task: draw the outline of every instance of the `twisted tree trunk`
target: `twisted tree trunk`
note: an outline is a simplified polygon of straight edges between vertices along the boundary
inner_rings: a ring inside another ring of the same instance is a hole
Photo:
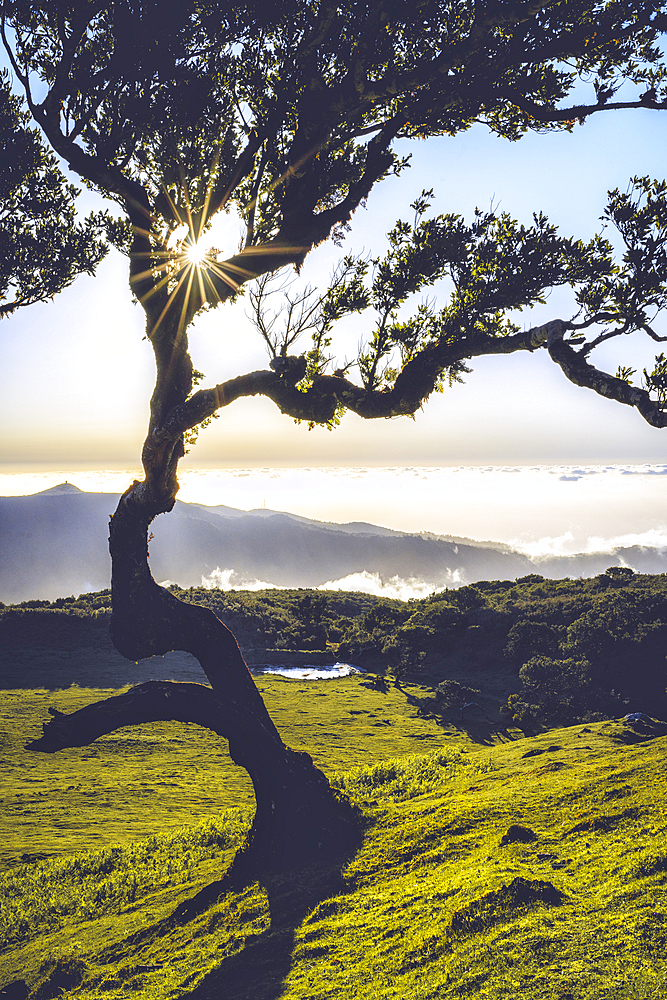
[[[332,789],[309,755],[286,747],[270,717],[232,633],[210,609],[182,602],[155,582],[149,570],[147,532],[155,513],[147,483],[134,483],[121,499],[110,523],[110,549],[112,557],[112,639],[117,649],[132,661],[176,649],[189,652],[198,659],[211,685],[152,681],[68,715],[51,711],[53,718],[45,724],[43,736],[28,746],[32,751],[55,752],[66,747],[87,745],[100,736],[128,725],[164,720],[191,722],[207,727],[228,740],[232,761],[249,771],[256,798],[256,811],[248,841],[234,864],[234,874],[242,879],[256,876],[262,872],[291,867],[348,850],[357,840],[358,826],[353,808]]]
[[[212,686],[151,683],[131,690],[127,695],[99,702],[69,716],[58,714],[44,726],[44,736],[30,745],[33,750],[52,752],[68,746],[84,745],[114,729],[150,721],[175,719],[200,723],[228,739],[231,758],[249,771],[256,797],[256,811],[248,843],[235,864],[235,872],[255,877],[260,871],[289,867],[320,857],[345,852],[356,842],[359,827],[350,804],[334,792],[309,755],[286,748],[268,713],[232,634],[211,610],[183,602],[156,583],[150,572],[148,558],[148,530],[155,517],[172,510],[178,490],[177,467],[184,454],[184,434],[203,418],[189,412],[194,376],[186,332],[202,304],[202,280],[185,254],[175,255],[172,273],[163,279],[165,257],[160,234],[145,227],[155,221],[147,193],[136,185],[123,193],[134,233],[130,258],[130,284],[146,312],[147,332],[156,360],[156,381],[150,404],[150,421],[142,452],[145,479],[133,483],[121,498],[110,523],[109,546],[112,562],[112,603],[111,636],[116,649],[131,662],[177,649],[195,655]],[[258,257],[257,273],[275,268],[275,260]],[[231,294],[227,285],[220,299]],[[246,270],[244,281],[255,273]]]

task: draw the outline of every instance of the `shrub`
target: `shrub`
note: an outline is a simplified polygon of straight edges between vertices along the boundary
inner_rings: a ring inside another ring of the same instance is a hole
[[[557,627],[538,621],[530,621],[522,620],[513,625],[508,634],[508,640],[504,652],[507,657],[518,663],[523,663],[531,657],[539,654],[557,658],[559,650],[559,631]]]
[[[436,686],[436,700],[444,705],[448,707],[458,707],[466,702],[473,700],[481,694],[480,689],[474,689],[452,679],[445,679]]]
[[[535,694],[540,700],[545,702],[552,698],[568,693],[578,693],[591,685],[591,665],[587,659],[576,660],[572,658],[560,660],[545,656],[534,656],[520,668],[519,679],[526,690]]]

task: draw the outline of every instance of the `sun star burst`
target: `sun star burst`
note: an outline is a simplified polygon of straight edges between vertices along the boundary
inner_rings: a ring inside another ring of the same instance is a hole
[[[206,258],[208,252],[207,248],[196,242],[187,247],[186,256],[189,263],[196,266],[202,266]]]

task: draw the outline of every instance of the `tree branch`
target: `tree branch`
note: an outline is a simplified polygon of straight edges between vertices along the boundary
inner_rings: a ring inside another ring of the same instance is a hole
[[[216,184],[206,208],[207,218],[212,218],[219,210],[225,206],[237,185],[246,177],[251,168],[257,153],[264,142],[269,130],[255,128],[252,133],[246,145],[239,155],[233,167],[227,176]]]
[[[531,101],[518,93],[510,90],[504,90],[499,92],[509,101],[531,118],[544,123],[553,122],[567,122],[585,118],[600,111],[643,108],[657,109],[658,110],[667,108],[667,100],[661,102],[655,101],[647,102],[641,98],[635,101],[598,103],[594,105],[581,105],[573,106],[563,109],[548,109]]]
[[[250,718],[247,711],[239,711],[234,701],[225,702],[206,685],[186,682],[151,681],[132,688],[126,693],[93,703],[71,714],[64,714],[50,708],[53,718],[43,725],[43,735],[25,746],[30,750],[51,753],[71,747],[88,745],[99,737],[128,726],[160,721],[176,721],[194,723],[209,729],[233,743],[245,736],[250,725],[256,730],[255,738],[264,744],[265,752],[275,752],[276,746],[282,746],[276,731],[264,725],[262,720],[256,717]]]
[[[231,759],[249,772],[255,792],[256,806],[252,829],[244,847],[235,858],[232,871],[238,879],[256,879],[262,869],[285,869],[302,865],[306,859],[339,855],[358,841],[359,825],[356,814],[347,801],[332,790],[324,774],[315,766],[309,754],[286,747],[276,732],[233,700],[222,700],[208,687],[193,683],[153,681],[132,688],[124,694],[94,703],[68,715],[51,708],[52,719],[43,725],[43,736],[27,744],[26,749],[37,752],[54,753],[66,748],[88,745],[99,737],[128,726],[160,721],[177,721],[197,724],[213,731],[229,741]]]
[[[391,389],[370,391],[338,376],[319,375],[314,378],[312,386],[303,392],[296,385],[303,378],[305,365],[299,365],[300,358],[288,358],[282,372],[261,370],[249,373],[227,381],[212,388],[200,390],[181,406],[174,409],[162,426],[154,432],[156,448],[163,441],[173,440],[223,407],[242,397],[262,395],[273,400],[282,412],[296,419],[325,423],[333,419],[338,409],[343,407],[366,419],[383,418],[414,414],[434,390],[437,380],[444,370],[457,362],[477,356],[507,354],[522,350],[533,352],[546,344],[549,339],[574,327],[571,323],[559,319],[508,337],[481,337],[449,343],[444,339],[428,345],[405,364]]]
[[[105,194],[115,194],[122,200],[134,232],[130,261],[130,281],[134,292],[141,301],[155,287],[155,281],[151,269],[146,267],[146,262],[151,253],[149,234],[153,218],[148,195],[140,183],[125,176],[120,169],[87,152],[74,141],[80,129],[67,136],[61,127],[60,114],[62,99],[68,88],[73,59],[80,37],[85,31],[88,16],[94,16],[104,5],[99,4],[87,10],[87,16],[79,18],[78,27],[73,27],[70,39],[61,37],[62,55],[55,69],[55,81],[41,104],[37,105],[33,101],[28,77],[21,72],[6,37],[4,14],[2,18],[1,32],[4,45],[16,73],[22,85],[31,111],[54,149],[80,177],[98,186]],[[158,307],[156,301],[151,308]]]
[[[33,100],[28,75],[22,72],[14,55],[13,51],[8,42],[6,34],[6,16],[3,10],[0,20],[0,32],[5,50],[8,56],[11,65],[16,75],[24,89],[28,106],[33,115],[36,107]]]
[[[636,408],[644,419],[652,426],[659,428],[667,426],[667,411],[651,398],[648,391],[633,386],[621,379],[601,371],[588,363],[583,355],[564,342],[561,337],[553,337],[548,344],[548,350],[551,357],[560,367],[568,379],[576,385],[591,389],[599,395]]]
[[[321,242],[334,226],[348,222],[353,213],[362,201],[367,198],[373,186],[392,164],[393,158],[389,148],[397,132],[405,120],[403,116],[391,120],[368,144],[363,174],[357,182],[350,185],[347,196],[337,205],[313,217],[321,229],[322,234],[316,242]]]

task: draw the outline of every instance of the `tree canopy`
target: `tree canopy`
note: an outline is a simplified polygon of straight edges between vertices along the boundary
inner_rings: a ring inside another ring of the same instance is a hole
[[[66,181],[52,153],[45,149],[36,129],[28,127],[30,116],[21,109],[21,101],[11,92],[7,73],[0,75],[0,145],[4,151],[0,169],[0,318],[12,314],[17,308],[51,298],[84,272],[92,274],[107,250],[104,234],[104,217],[100,214],[92,214],[82,222],[75,222],[77,189]]]
[[[492,210],[467,223],[456,215],[427,216],[432,191],[416,200],[413,222],[399,221],[389,235],[390,252],[373,262],[345,258],[325,295],[289,307],[290,325],[268,338],[271,366],[195,392],[185,332],[197,313],[233,297],[246,282],[291,264],[298,268],[311,248],[330,237],[339,242],[374,185],[407,164],[394,150],[396,139],[458,134],[479,121],[510,141],[529,131],[571,130],[592,115],[623,108],[660,109],[667,106],[664,65],[657,38],[667,25],[666,5],[572,0],[563,3],[319,2],[288,0],[274,5],[209,2],[2,3],[4,41],[33,115],[55,149],[84,180],[121,205],[126,219],[111,227],[111,238],[129,254],[132,291],[142,303],[159,368],[148,448],[157,447],[174,474],[184,436],[239,396],[264,394],[297,419],[331,424],[347,408],[366,418],[412,414],[444,380],[456,380],[470,357],[545,347],[570,380],[634,407],[653,425],[663,427],[667,370],[662,353],[639,387],[629,366],[607,374],[590,364],[592,350],[606,339],[639,330],[661,341],[654,319],[664,306],[666,213],[664,184],[636,177],[626,192],[613,191],[605,214],[626,242],[623,260],[615,262],[608,241],[566,239],[539,213],[528,227]],[[573,287],[578,313],[523,332],[508,314],[543,300],[549,289],[561,283]],[[352,311],[369,312],[369,335],[354,365],[340,366],[330,348],[334,324]],[[226,258],[206,241],[213,218],[222,211],[236,211],[246,224],[243,246]],[[454,288],[444,309],[423,304],[406,320],[404,302],[446,275]],[[262,311],[267,288],[259,288],[256,305],[259,330],[267,337]],[[304,330],[314,337],[309,351],[292,347]]]

